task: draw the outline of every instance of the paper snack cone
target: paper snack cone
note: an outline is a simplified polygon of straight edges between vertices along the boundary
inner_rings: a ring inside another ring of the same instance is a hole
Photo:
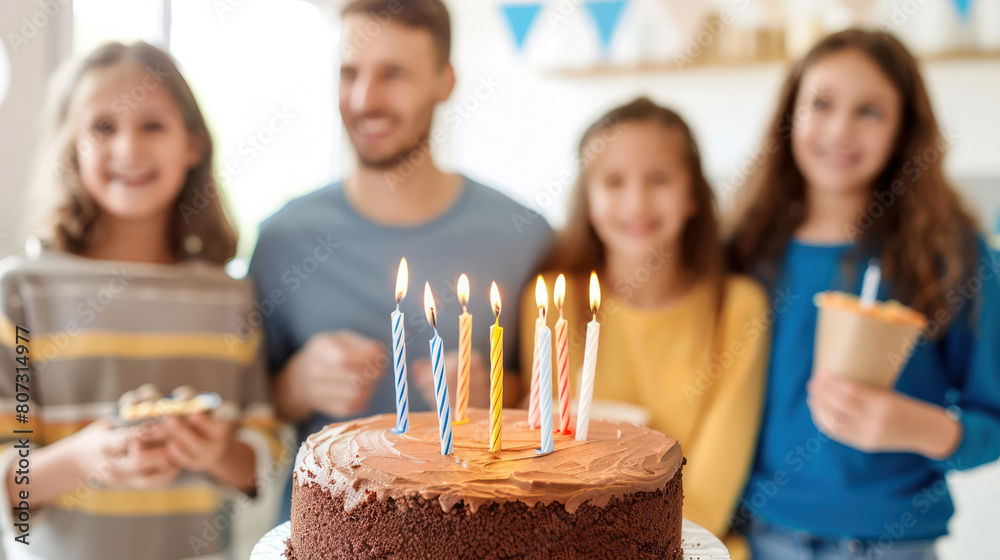
[[[861,309],[857,296],[840,292],[821,292],[814,297],[814,301],[819,309],[814,351],[813,376],[821,371],[831,373],[875,386],[888,389],[894,386],[900,372],[912,353],[917,339],[926,326],[926,320],[923,315],[896,302],[876,302],[874,306],[866,310]]]

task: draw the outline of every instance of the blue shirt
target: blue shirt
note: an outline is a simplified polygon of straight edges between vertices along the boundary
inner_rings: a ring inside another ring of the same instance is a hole
[[[550,249],[554,233],[543,218],[500,193],[465,178],[457,201],[441,215],[427,223],[411,227],[392,227],[375,224],[353,211],[339,182],[294,200],[263,223],[249,269],[257,287],[258,309],[263,320],[270,373],[275,374],[316,333],[345,329],[382,342],[391,354],[390,314],[395,308],[395,282],[401,256],[406,257],[409,275],[408,292],[399,309],[405,314],[406,352],[408,363],[427,358],[433,331],[425,317],[423,306],[424,282],[429,282],[438,306],[438,328],[446,352],[458,348],[458,316],[463,312],[455,291],[459,275],[466,273],[472,286],[468,310],[474,316],[472,346],[485,357],[489,357],[489,326],[495,321],[489,299],[490,283],[496,280],[503,304],[501,324],[504,328],[504,361],[508,372],[517,371],[519,295],[542,258]],[[370,402],[359,417],[395,412],[394,384],[390,358],[386,364]],[[299,443],[329,423],[346,420],[316,413],[297,426]],[[415,387],[411,379],[408,388],[410,412],[434,410]],[[290,497],[286,496],[284,514],[287,519]]]
[[[918,345],[900,375],[895,390],[934,404],[947,407],[958,413],[965,433],[957,450],[947,460],[935,461],[913,453],[865,453],[833,441],[820,433],[813,423],[806,401],[806,385],[811,375],[817,309],[812,300],[815,293],[831,289],[860,293],[861,279],[869,254],[855,253],[852,245],[819,246],[790,242],[776,282],[769,285],[773,300],[773,342],[763,423],[755,463],[740,508],[741,513],[755,515],[766,522],[830,538],[911,540],[935,538],[947,533],[947,522],[955,511],[943,476],[949,469],[967,470],[1000,457],[1000,259],[980,238],[976,274],[963,280],[946,298],[957,308],[946,335]],[[891,287],[881,286],[879,299],[889,299]],[[856,272],[847,273],[842,265],[846,255]],[[931,318],[931,328],[942,320]]]

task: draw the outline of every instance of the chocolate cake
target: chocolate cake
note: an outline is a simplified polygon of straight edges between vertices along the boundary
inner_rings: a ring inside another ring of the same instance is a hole
[[[396,418],[392,413],[328,426],[303,442],[295,462],[290,535],[285,554],[290,560],[459,559],[572,559],[581,560],[636,559],[681,560],[682,452],[677,440],[641,426],[592,420],[588,441],[578,442],[571,436],[556,435],[553,453],[538,456],[539,432],[527,428],[527,414],[521,410],[504,410],[502,449],[497,455],[488,450],[489,422],[487,410],[469,409],[469,424],[454,426],[454,454],[441,456],[435,413],[410,413],[410,430],[402,435],[391,433]]]

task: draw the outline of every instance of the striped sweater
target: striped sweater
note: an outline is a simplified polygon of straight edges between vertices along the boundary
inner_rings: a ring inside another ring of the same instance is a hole
[[[151,382],[165,392],[183,384],[222,395],[225,407],[241,416],[236,437],[254,449],[259,489],[275,471],[283,455],[268,398],[262,342],[250,284],[226,276],[221,268],[201,262],[163,265],[94,260],[46,250],[37,258],[9,257],[0,262],[0,443],[0,472],[7,473],[16,462],[17,430],[31,429],[31,447],[42,447],[76,432],[95,420],[115,414],[117,399],[126,391]],[[8,559],[137,559],[230,558],[232,522],[250,498],[234,489],[224,487],[208,475],[185,471],[167,487],[145,490],[106,488],[97,472],[81,481],[79,487],[42,508],[32,507],[29,546],[17,542],[10,508],[0,507],[4,549]],[[18,387],[18,357],[28,355],[28,424],[17,421]],[[18,349],[18,326],[27,329],[27,347]],[[0,484],[0,503],[9,503],[5,484]]]

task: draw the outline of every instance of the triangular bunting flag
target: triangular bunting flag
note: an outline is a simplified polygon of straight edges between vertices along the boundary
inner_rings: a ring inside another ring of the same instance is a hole
[[[952,0],[958,13],[960,17],[963,22],[968,22],[970,16],[972,0]]]
[[[521,50],[523,46],[528,33],[536,17],[542,6],[542,3],[512,3],[510,4],[501,4],[501,8],[510,27],[518,50]]]
[[[608,49],[614,31],[619,21],[622,12],[628,0],[587,0],[586,5],[593,19],[598,30],[603,50]]]

